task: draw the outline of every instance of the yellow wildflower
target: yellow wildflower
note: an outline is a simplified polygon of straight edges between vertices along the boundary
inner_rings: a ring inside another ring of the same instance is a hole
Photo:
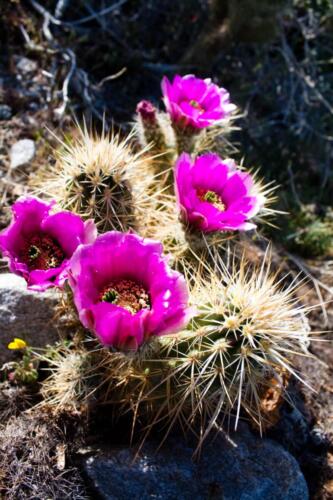
[[[18,338],[14,338],[14,340],[8,344],[8,349],[13,350],[17,350],[24,349],[27,347],[27,343],[22,339]]]

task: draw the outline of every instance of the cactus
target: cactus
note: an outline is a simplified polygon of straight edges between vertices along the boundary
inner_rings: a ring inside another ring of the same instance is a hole
[[[166,113],[159,112],[150,101],[139,101],[136,110],[135,126],[134,127],[136,138],[141,147],[148,148],[153,157],[152,165],[155,176],[154,179],[154,187],[152,195],[161,191],[165,192],[168,194],[174,194],[173,185],[173,166],[177,157],[176,136],[171,124],[169,117]]]
[[[92,405],[112,404],[116,416],[131,412],[133,416],[133,433],[138,422],[148,433],[155,424],[166,426],[166,436],[175,423],[197,434],[200,445],[213,430],[221,430],[225,420],[236,428],[240,418],[249,418],[262,431],[286,393],[287,380],[292,376],[305,383],[293,364],[294,355],[308,356],[309,330],[305,310],[294,297],[294,282],[283,288],[277,273],[271,273],[268,258],[258,268],[247,263],[245,258],[231,257],[226,242],[244,231],[257,228],[256,222],[266,221],[274,212],[269,206],[274,200],[274,186],[262,184],[254,172],[246,172],[232,160],[215,154],[231,147],[221,134],[230,128],[230,114],[235,107],[215,84],[195,78],[194,90],[203,83],[222,93],[225,113],[214,111],[207,113],[194,96],[185,106],[183,102],[167,107],[168,114],[159,112],[148,102],[141,102],[137,109],[137,122],[133,133],[123,140],[113,133],[91,134],[85,124],[78,137],[63,143],[54,169],[39,181],[39,190],[57,200],[60,205],[87,218],[93,218],[101,231],[134,229],[143,237],[162,241],[165,252],[171,252],[171,263],[187,275],[194,315],[184,331],[158,336],[160,332],[171,332],[184,327],[184,322],[167,321],[165,314],[173,311],[169,283],[163,290],[158,282],[148,290],[143,286],[149,274],[156,276],[157,263],[163,258],[159,245],[154,243],[154,258],[141,264],[139,247],[133,246],[129,254],[120,250],[126,285],[120,292],[128,291],[134,283],[136,292],[144,293],[144,306],[139,317],[137,308],[131,309],[116,299],[120,291],[112,280],[103,284],[104,268],[96,266],[96,251],[92,250],[85,272],[75,274],[72,259],[69,263],[68,273],[75,300],[68,289],[62,300],[71,340],[34,354],[31,367],[45,361],[50,374],[40,382],[41,406],[51,408],[52,413],[85,413]],[[185,288],[175,299],[177,307],[186,308],[185,321],[189,321],[190,313],[188,294],[183,278],[178,276]],[[162,313],[159,321],[163,329],[144,329],[144,323],[151,320],[160,303]],[[112,323],[115,335],[101,335],[96,326],[96,317],[107,329]],[[92,280],[83,285],[88,269],[101,280],[97,287]],[[114,264],[115,253],[111,244],[102,250]],[[132,151],[131,142],[135,133],[142,148],[136,153]],[[89,309],[80,295],[84,287],[89,288]],[[103,245],[125,235],[102,235]],[[124,333],[136,342],[125,344],[115,338]],[[93,340],[78,319],[100,339]],[[184,154],[173,164],[179,154],[189,149],[194,155]],[[149,148],[154,158],[145,157]],[[91,308],[99,308],[95,318]],[[208,150],[210,154],[195,156]],[[186,82],[194,80],[188,74]],[[130,281],[137,276],[138,283]]]
[[[230,271],[220,260],[216,265],[216,270],[206,267],[188,278],[194,284],[192,299],[197,312],[187,330],[178,334],[153,339],[132,355],[104,351],[102,363],[104,385],[101,392],[104,402],[108,401],[118,406],[117,414],[132,412],[134,429],[136,422],[146,423],[147,433],[156,424],[164,424],[167,429],[166,436],[176,421],[186,430],[199,431],[199,447],[213,429],[219,429],[225,420],[232,418],[236,429],[240,417],[246,416],[262,431],[281,400],[286,396],[285,390],[290,374],[304,382],[293,365],[293,355],[308,356],[309,328],[304,309],[294,297],[295,287],[293,283],[283,289],[276,274],[271,274],[269,264],[251,268],[243,258],[239,267],[234,260]],[[268,396],[271,404],[267,405]]]
[[[48,377],[42,382],[41,389],[41,394],[43,399],[40,405],[45,406],[52,409],[55,414],[65,411],[73,413],[83,412],[87,409],[95,391],[93,380],[95,374],[94,361],[94,356],[85,348],[84,344],[74,347],[71,343],[61,342],[43,352],[36,353],[37,359],[48,363]]]
[[[136,127],[136,132],[139,142],[143,148],[151,144],[151,152],[157,155],[161,155],[165,156],[170,151],[172,154],[172,147],[175,140],[172,131],[168,122],[168,117],[163,113],[159,113],[150,101],[145,100],[138,103],[136,110],[137,114]]]
[[[146,192],[149,181],[149,160],[146,154],[147,148],[136,153],[132,151],[131,143],[133,132],[124,139],[112,132],[108,134],[103,130],[101,135],[90,133],[85,124],[83,128],[78,127],[77,133],[78,137],[73,136],[69,142],[61,141],[62,147],[56,154],[57,160],[52,172],[48,171],[37,179],[37,191],[46,194],[55,199],[62,207],[77,213],[88,219],[94,219],[100,231],[117,230],[125,231],[131,228],[136,228],[136,221],[137,211],[144,207],[147,199]]]
[[[153,169],[155,174],[151,183],[149,196],[150,202],[148,210],[142,210],[139,224],[141,234],[146,237],[158,240],[162,242],[167,253],[171,253],[175,263],[184,258],[188,258],[192,254],[200,254],[207,253],[207,249],[213,247],[222,249],[228,240],[237,238],[237,231],[215,231],[211,233],[203,232],[196,227],[191,226],[187,220],[182,219],[182,206],[177,205],[174,173],[177,159],[182,152],[191,152],[193,159],[202,153],[209,152],[215,152],[221,155],[221,160],[227,153],[234,153],[235,149],[227,138],[229,133],[234,130],[233,121],[237,116],[232,114],[208,127],[202,129],[184,125],[183,121],[178,122],[173,120],[171,114],[158,111],[150,101],[140,101],[136,109],[137,113],[135,131],[137,140],[142,147],[151,147],[151,152],[155,155],[153,159]],[[270,207],[276,200],[274,183],[264,184],[259,177],[258,172],[249,172],[253,179],[255,195],[262,200],[260,212],[255,218],[260,223],[265,222],[269,224],[269,220],[277,212]],[[245,170],[241,164],[238,170]]]
[[[156,424],[166,429],[165,438],[176,422],[186,431],[198,433],[198,450],[211,431],[221,430],[224,423],[232,423],[236,429],[240,418],[248,418],[262,432],[269,423],[276,421],[278,408],[283,398],[287,397],[286,388],[290,375],[306,384],[294,365],[294,356],[310,356],[308,349],[310,334],[305,309],[294,296],[295,286],[294,281],[284,288],[277,273],[271,273],[268,258],[260,267],[252,266],[242,258],[239,263],[234,257],[227,265],[216,254],[213,268],[203,261],[187,275],[191,290],[192,304],[196,312],[187,329],[177,334],[151,338],[137,351],[124,353],[97,346],[95,342],[76,339],[79,344],[67,346],[63,344],[39,356],[39,360],[48,361],[50,374],[40,385],[44,400],[43,404],[57,411],[85,411],[92,403],[113,405],[116,418],[130,412],[133,416],[132,433],[139,426],[147,434]]]

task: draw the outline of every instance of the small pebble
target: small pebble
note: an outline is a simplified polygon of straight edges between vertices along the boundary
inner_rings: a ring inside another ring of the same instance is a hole
[[[12,108],[9,106],[5,104],[1,104],[0,107],[0,120],[9,120],[12,116]]]
[[[27,74],[36,71],[37,67],[37,63],[34,61],[25,57],[19,57],[16,63],[16,67],[19,72],[23,74]]]
[[[22,139],[12,145],[10,152],[10,156],[11,168],[14,169],[31,161],[35,154],[36,150],[34,141],[30,139]]]

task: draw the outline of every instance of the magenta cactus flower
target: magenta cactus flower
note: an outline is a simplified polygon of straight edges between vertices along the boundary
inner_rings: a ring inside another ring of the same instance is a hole
[[[148,338],[178,331],[190,320],[191,311],[188,307],[189,295],[184,277],[178,272],[171,270],[162,254],[162,245],[158,242],[141,238],[137,235],[112,231],[99,236],[93,244],[79,247],[74,254],[71,261],[69,282],[74,294],[74,299],[82,324],[94,332],[103,344],[119,349],[136,349]]]
[[[233,160],[223,160],[216,154],[210,153],[199,156],[193,162],[188,154],[184,153],[179,157],[175,167],[175,185],[177,201],[184,222],[195,227],[204,232],[246,230],[252,229],[257,226],[248,220],[258,213],[264,202],[264,197],[258,191],[250,174],[238,169]]]
[[[73,253],[80,244],[91,243],[98,235],[93,221],[83,222],[79,216],[67,211],[51,212],[56,202],[46,203],[36,197],[22,197],[12,207],[13,219],[9,227],[0,233],[0,250],[4,256],[8,258],[10,270],[16,274],[24,277],[30,290],[42,291],[55,286],[62,287],[67,277],[67,268]]]
[[[187,75],[183,77],[176,75],[171,83],[166,76],[162,81],[162,91],[166,108],[171,117],[172,121],[181,128],[190,127],[194,129],[200,129],[208,127],[229,116],[236,108],[235,104],[230,103],[229,94],[226,89],[219,87],[208,78],[204,79],[197,78],[193,75]]]

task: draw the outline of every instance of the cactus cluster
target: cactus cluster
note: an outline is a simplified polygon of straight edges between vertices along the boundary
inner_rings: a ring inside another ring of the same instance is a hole
[[[276,188],[259,180],[257,175],[223,156],[233,151],[226,136],[235,107],[229,101],[229,93],[208,80],[188,76],[162,81],[167,114],[160,112],[147,100],[138,104],[135,130],[125,139],[114,133],[92,134],[85,125],[72,139],[62,142],[53,171],[47,171],[38,179],[39,192],[56,199],[61,211],[53,215],[53,205],[29,198],[14,207],[15,220],[0,238],[0,244],[12,261],[13,270],[24,275],[30,287],[37,287],[43,276],[43,288],[68,283],[71,292],[63,304],[70,321],[70,344],[62,343],[36,355],[36,359],[48,364],[49,374],[41,384],[42,404],[59,411],[82,412],[93,405],[112,403],[117,415],[133,412],[133,430],[137,423],[149,431],[155,424],[165,426],[168,432],[175,423],[197,435],[200,445],[211,431],[220,431],[224,423],[237,427],[240,418],[248,418],[262,430],[285,393],[289,377],[302,378],[292,362],[295,356],[308,356],[309,330],[305,310],[295,298],[295,283],[284,286],[278,272],[271,272],[268,254],[257,268],[242,257],[238,235],[255,228],[275,213],[269,206],[274,200]],[[32,267],[28,255],[37,230],[62,250],[57,266]],[[75,225],[77,236],[68,242],[67,221]],[[12,245],[22,224],[26,226],[24,236]],[[14,256],[12,249],[22,245],[24,249]],[[101,234],[97,236],[93,225],[92,218]],[[33,213],[39,223],[31,223]],[[266,404],[269,392],[272,396],[270,404]]]
[[[188,278],[191,289],[191,302],[196,312],[186,329],[176,334],[153,338],[136,352],[127,353],[110,351],[104,348],[83,350],[79,352],[64,352],[51,361],[51,372],[43,387],[44,395],[48,395],[47,404],[63,410],[69,402],[72,408],[90,406],[92,397],[97,402],[114,406],[116,415],[133,414],[133,428],[142,426],[146,434],[154,425],[163,426],[165,438],[175,424],[198,434],[198,448],[212,431],[217,431],[229,426],[236,428],[240,417],[249,419],[261,432],[275,420],[275,411],[287,395],[286,391],[288,380],[292,376],[305,383],[294,364],[293,357],[309,356],[308,348],[311,336],[305,308],[295,298],[296,283],[292,282],[284,288],[277,274],[270,271],[269,256],[259,268],[242,259],[239,263],[236,259],[228,267],[220,260],[215,262],[214,269],[205,265],[205,270],[197,270],[190,272]],[[265,400],[269,393],[269,405]]]
[[[153,423],[164,424],[168,432],[175,423],[198,432],[200,445],[212,430],[217,430],[226,422],[236,428],[240,416],[251,419],[261,431],[269,424],[271,412],[284,397],[289,376],[303,380],[293,365],[291,355],[307,356],[310,337],[310,332],[305,309],[294,299],[295,283],[283,289],[277,275],[270,273],[268,260],[259,269],[242,260],[239,266],[235,263],[228,270],[221,261],[216,269],[207,269],[204,277],[198,271],[192,277],[194,282],[191,295],[196,313],[186,330],[176,334],[155,339],[147,346],[130,357],[119,354],[114,368],[115,358],[110,355],[105,356],[105,365],[110,391],[109,395],[104,397],[119,405],[123,412],[133,412],[134,420],[145,421],[149,429]],[[264,398],[268,391],[272,392],[275,402],[267,409]]]

